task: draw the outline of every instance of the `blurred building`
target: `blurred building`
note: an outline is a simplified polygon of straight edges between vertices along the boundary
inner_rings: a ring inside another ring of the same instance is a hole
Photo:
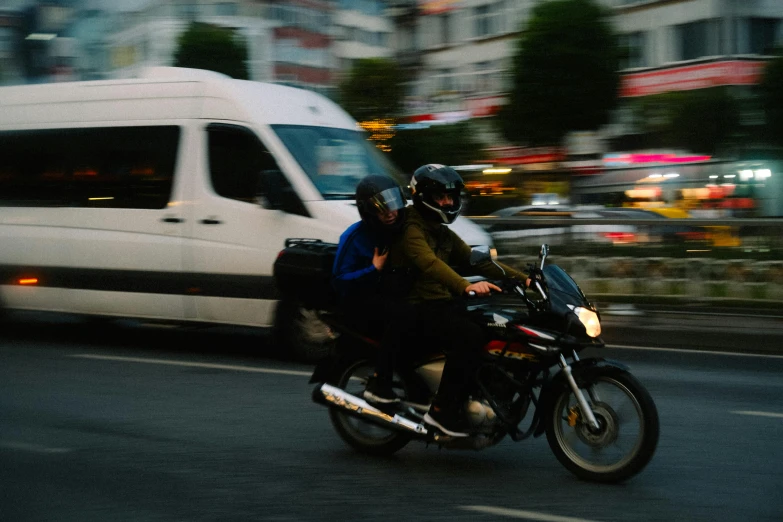
[[[773,54],[775,48],[783,45],[783,3],[779,0],[759,0],[751,2],[738,0],[602,0],[616,12],[616,27],[626,50],[620,96],[628,99],[674,91],[693,90],[718,86],[733,86],[736,97],[750,97],[747,87],[755,85],[760,81],[764,65]],[[623,134],[633,130],[634,122],[620,116],[619,125],[612,129],[611,134]],[[745,114],[745,120],[754,119],[753,115]],[[763,119],[758,115],[754,118],[760,123]]]
[[[752,2],[737,0],[597,0],[611,9],[615,16],[615,25],[627,53],[622,67],[623,77],[622,96],[631,97],[675,90],[685,90],[720,85],[744,85],[756,83],[765,59],[777,45],[783,43],[783,0],[759,0]],[[388,0],[388,14],[395,22],[397,59],[410,70],[407,111],[412,121],[451,121],[494,114],[505,101],[504,95],[511,87],[508,76],[515,40],[529,18],[532,8],[543,0]]]
[[[495,114],[504,101],[504,94],[511,88],[508,74],[514,49],[515,40],[529,15],[534,0],[388,0],[388,13],[395,23],[396,48],[398,61],[409,70],[406,106],[410,122],[449,122]]]
[[[334,43],[333,50],[338,71],[344,73],[350,70],[354,61],[358,59],[371,58],[394,58],[394,34],[395,28],[392,18],[386,15],[386,2],[382,0],[337,0],[333,18],[333,27]]]
[[[21,72],[23,83],[34,83],[72,80],[73,64],[75,56],[74,42],[70,35],[70,30],[75,17],[74,1],[43,0],[19,5],[18,9],[22,16],[19,37],[14,47],[17,53],[17,59]]]
[[[173,65],[179,37],[194,21],[231,29],[244,41],[248,52],[248,72],[251,80],[270,81],[274,76],[272,57],[274,43],[273,24],[263,18],[263,8],[254,2],[224,2],[212,0],[192,0],[185,2],[177,0],[165,0],[147,4],[134,11],[115,14],[111,24],[113,28],[106,40],[109,76],[120,77],[133,75],[141,68],[147,66],[169,66]]]
[[[23,20],[23,16],[21,10],[17,9],[0,9],[0,85],[5,84],[19,84],[23,76],[23,65],[21,62],[21,43],[24,37]]]
[[[55,79],[86,79],[127,75],[143,65],[172,65],[178,35],[195,20],[232,28],[248,43],[250,59],[249,70],[253,80],[277,81],[329,93],[356,58],[393,57],[406,69],[406,114],[411,122],[449,122],[494,115],[500,109],[511,86],[509,73],[516,40],[539,0],[18,0],[5,0],[0,36],[1,52],[8,71],[20,70],[26,81],[51,81]],[[621,94],[627,99],[670,90],[692,89],[716,85],[745,85],[757,82],[764,60],[783,39],[783,0],[597,0],[612,10],[626,53]],[[609,134],[624,134],[634,125],[621,114]],[[15,49],[9,39],[10,27],[19,28]]]
[[[272,45],[270,57],[272,64],[272,75],[268,80],[306,88],[327,94],[331,92],[335,80],[336,60],[334,53],[333,38],[334,23],[333,18],[335,5],[333,1],[325,0],[263,0],[252,3],[262,7],[261,16],[273,24],[272,35]]]

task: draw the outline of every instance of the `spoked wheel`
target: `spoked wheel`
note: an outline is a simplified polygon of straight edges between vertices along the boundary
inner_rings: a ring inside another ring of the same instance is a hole
[[[598,430],[590,426],[570,388],[565,388],[555,402],[553,411],[547,427],[547,438],[551,448],[560,462],[570,471],[582,479],[603,482],[617,482],[628,479],[643,469],[651,459],[656,448],[659,436],[659,419],[654,402],[644,387],[628,372],[614,368],[605,368],[592,376],[589,383],[579,383],[599,425]]]
[[[403,448],[410,440],[410,436],[399,431],[387,429],[335,409],[330,409],[330,417],[333,425],[340,436],[345,442],[361,452],[376,455],[390,455]],[[347,367],[338,380],[336,386],[357,397],[362,397],[369,377],[373,374],[375,367],[374,362],[367,360],[360,360]],[[394,389],[398,396],[405,397],[406,393],[399,379],[395,378]]]

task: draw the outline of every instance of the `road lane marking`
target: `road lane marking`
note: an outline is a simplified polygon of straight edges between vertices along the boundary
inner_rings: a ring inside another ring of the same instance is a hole
[[[758,411],[731,411],[732,414],[755,416],[775,418],[779,418],[783,419],[783,413],[779,413]]]
[[[656,347],[641,346],[621,345],[606,345],[606,348],[610,348],[636,350],[659,351],[697,354],[720,355],[728,356],[745,357],[769,358],[778,359],[783,359],[783,355],[760,354],[752,353],[729,352],[710,350],[688,349]]]
[[[14,441],[0,440],[0,449],[8,449],[25,451],[38,453],[55,454],[60,454],[70,452],[72,449],[50,447],[34,444]]]
[[[72,354],[67,357],[112,361],[167,365],[202,368],[259,373],[265,373],[311,377],[312,372],[255,367],[235,365],[216,364],[174,360],[147,358],[116,356],[110,356],[91,354]]]
[[[463,510],[471,511],[514,518],[539,521],[544,522],[593,522],[587,519],[569,517],[552,515],[545,513],[502,508],[490,506],[460,506],[459,508]]]

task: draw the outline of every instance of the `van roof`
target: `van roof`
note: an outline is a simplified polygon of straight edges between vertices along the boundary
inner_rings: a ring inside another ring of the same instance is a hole
[[[161,120],[200,118],[254,122],[265,124],[283,124],[336,127],[357,130],[356,122],[341,108],[323,95],[303,89],[276,84],[233,79],[216,72],[193,69],[166,67],[153,67],[141,70],[138,78],[10,86],[0,88],[0,128],[34,128],[43,125],[68,124],[108,121]]]

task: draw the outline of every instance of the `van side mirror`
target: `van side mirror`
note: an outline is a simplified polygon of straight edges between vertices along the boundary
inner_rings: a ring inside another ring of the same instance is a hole
[[[257,185],[256,195],[261,205],[268,209],[279,210],[288,213],[310,217],[308,212],[303,203],[286,177],[279,169],[269,169],[262,171],[259,175]]]

